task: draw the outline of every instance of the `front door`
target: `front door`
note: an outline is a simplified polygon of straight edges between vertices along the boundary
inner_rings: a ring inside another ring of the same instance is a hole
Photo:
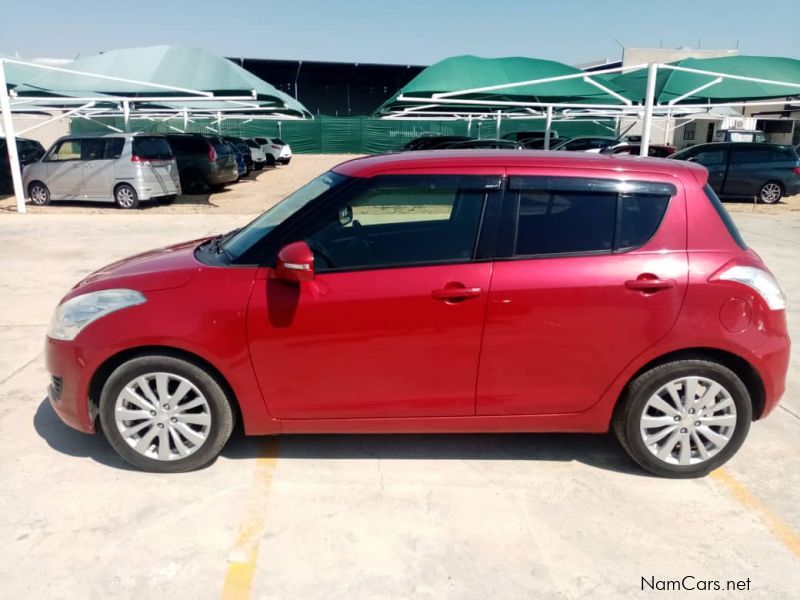
[[[53,199],[85,199],[83,181],[83,164],[81,160],[81,139],[66,139],[61,142],[51,151],[46,160],[47,181],[45,182]]]
[[[705,166],[709,173],[708,183],[718,194],[722,195],[725,191],[727,187],[726,180],[728,173],[728,155],[729,153],[727,145],[719,145],[710,147],[698,149],[689,160]]]
[[[261,388],[272,416],[285,419],[447,416],[474,414],[476,381],[484,314],[492,268],[491,260],[477,258],[476,249],[485,205],[498,202],[499,176],[491,184],[486,177],[415,176],[377,177],[343,192],[319,210],[286,241],[305,240],[315,253],[316,280],[298,285],[265,277],[254,284],[247,321],[251,355]]]
[[[478,415],[547,414],[579,412],[592,406],[629,362],[668,333],[676,320],[687,285],[686,228],[683,195],[670,184],[642,184],[598,179],[510,177],[504,212],[513,222],[502,239],[511,241],[495,264],[488,302],[477,394]]]

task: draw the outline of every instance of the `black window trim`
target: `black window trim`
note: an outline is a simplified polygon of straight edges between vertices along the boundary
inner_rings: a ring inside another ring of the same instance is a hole
[[[409,185],[415,180],[424,179],[426,183],[435,182],[449,187],[467,185],[471,191],[484,190],[484,196],[471,258],[462,258],[401,263],[391,263],[321,270],[320,275],[404,268],[489,262],[494,260],[494,243],[499,225],[504,179],[503,175],[428,174],[382,174],[366,178],[354,178],[311,203],[267,235],[258,243],[261,247],[259,267],[275,267],[277,255],[281,248],[287,244],[301,239],[300,232],[319,212],[335,206],[343,200],[378,185],[395,184],[399,187]],[[493,210],[486,210],[490,202],[494,203]],[[247,266],[238,263],[234,266]]]
[[[668,183],[639,180],[610,179],[604,178],[525,175],[513,175],[508,178],[507,190],[504,195],[503,218],[501,242],[495,256],[495,260],[504,261],[609,255],[617,255],[631,252],[648,244],[658,233],[678,191],[675,185]],[[611,249],[551,253],[515,254],[519,224],[520,191],[532,189],[543,191],[574,191],[617,192],[614,219],[614,229]],[[648,238],[638,245],[620,248],[616,247],[620,221],[619,217],[622,199],[626,196],[637,193],[652,195],[668,195],[669,199],[656,227]]]

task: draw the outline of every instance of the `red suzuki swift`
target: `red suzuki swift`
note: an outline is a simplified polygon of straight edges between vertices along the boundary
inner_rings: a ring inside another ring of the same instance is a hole
[[[50,325],[46,347],[50,402],[66,424],[88,433],[101,429],[119,455],[140,468],[165,472],[195,470],[216,458],[239,417],[247,434],[451,432],[605,432],[612,426],[624,449],[645,469],[667,477],[703,476],[729,459],[743,443],[752,420],[768,415],[784,391],[789,355],[784,294],[758,255],[748,249],[697,165],[676,161],[513,151],[441,151],[387,155],[350,161],[317,178],[243,228],[215,238],[185,243],[124,259],[85,278],[60,302]]]

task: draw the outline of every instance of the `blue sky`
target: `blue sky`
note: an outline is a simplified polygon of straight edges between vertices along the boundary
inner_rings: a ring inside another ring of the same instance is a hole
[[[740,47],[742,53],[800,57],[800,0],[601,0],[215,0],[137,0],[129,1],[89,0],[1,0],[0,53],[69,58],[117,48],[157,44],[196,45],[225,56],[416,64],[427,64],[455,54],[471,53],[483,56],[525,55],[552,59],[573,64],[620,56],[620,49],[614,39],[629,47],[690,46],[711,49]]]

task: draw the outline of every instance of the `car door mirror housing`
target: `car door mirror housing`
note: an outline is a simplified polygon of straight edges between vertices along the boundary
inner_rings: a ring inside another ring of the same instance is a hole
[[[311,281],[315,278],[314,259],[314,255],[308,244],[304,241],[296,241],[285,246],[279,251],[276,266],[274,273],[277,279],[289,281]]]

